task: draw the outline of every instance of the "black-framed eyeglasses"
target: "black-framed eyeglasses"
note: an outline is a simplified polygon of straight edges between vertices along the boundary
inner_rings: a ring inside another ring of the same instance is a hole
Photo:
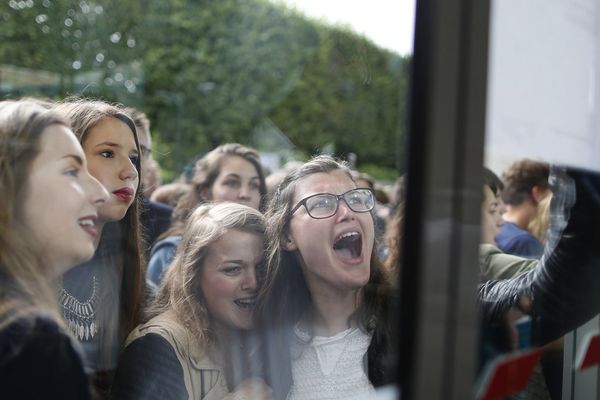
[[[304,206],[309,216],[315,219],[321,219],[328,218],[334,215],[338,211],[339,200],[343,200],[351,210],[358,213],[370,212],[374,207],[375,202],[372,190],[365,188],[352,189],[342,194],[338,195],[327,193],[322,193],[314,194],[303,199],[296,204],[292,209],[290,213],[290,217],[302,206]]]

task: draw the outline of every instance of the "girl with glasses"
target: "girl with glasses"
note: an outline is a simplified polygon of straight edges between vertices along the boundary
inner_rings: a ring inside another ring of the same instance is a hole
[[[371,190],[357,188],[346,165],[328,156],[318,156],[286,176],[280,184],[269,205],[267,212],[267,233],[268,247],[263,289],[260,294],[256,310],[265,346],[259,353],[265,356],[264,365],[275,399],[349,398],[374,391],[374,387],[388,382],[385,365],[390,328],[385,317],[389,303],[390,286],[374,250],[375,235],[373,218],[371,212],[375,203]]]

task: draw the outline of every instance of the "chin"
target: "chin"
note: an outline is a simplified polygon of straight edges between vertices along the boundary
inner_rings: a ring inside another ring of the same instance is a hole
[[[102,210],[99,214],[99,218],[107,222],[116,222],[122,220],[125,216],[127,212],[128,208],[123,209],[123,207],[118,207],[120,208],[115,207],[115,208],[108,210]]]
[[[252,328],[252,324],[253,325],[251,320],[246,321],[242,321],[238,320],[239,321],[232,321],[230,325],[233,329],[242,330],[248,330]]]

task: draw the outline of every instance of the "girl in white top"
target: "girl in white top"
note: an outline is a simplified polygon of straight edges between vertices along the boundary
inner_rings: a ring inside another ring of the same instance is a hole
[[[267,255],[267,271],[257,307],[257,317],[265,335],[264,348],[259,352],[265,356],[264,363],[267,377],[276,398],[301,399],[345,399],[374,391],[374,387],[387,382],[384,358],[389,330],[385,316],[389,302],[389,285],[374,251],[374,225],[371,213],[374,206],[374,195],[370,189],[356,187],[346,166],[327,156],[318,156],[286,176],[280,184],[267,209],[267,236],[269,243]]]

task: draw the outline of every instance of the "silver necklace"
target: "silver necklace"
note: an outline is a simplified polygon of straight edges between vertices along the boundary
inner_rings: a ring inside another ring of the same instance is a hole
[[[71,294],[63,287],[60,294],[60,302],[63,312],[64,319],[67,323],[70,330],[80,341],[94,338],[98,330],[96,319],[96,308],[98,301],[98,284],[95,274],[92,277],[92,292],[89,298],[84,303]]]

